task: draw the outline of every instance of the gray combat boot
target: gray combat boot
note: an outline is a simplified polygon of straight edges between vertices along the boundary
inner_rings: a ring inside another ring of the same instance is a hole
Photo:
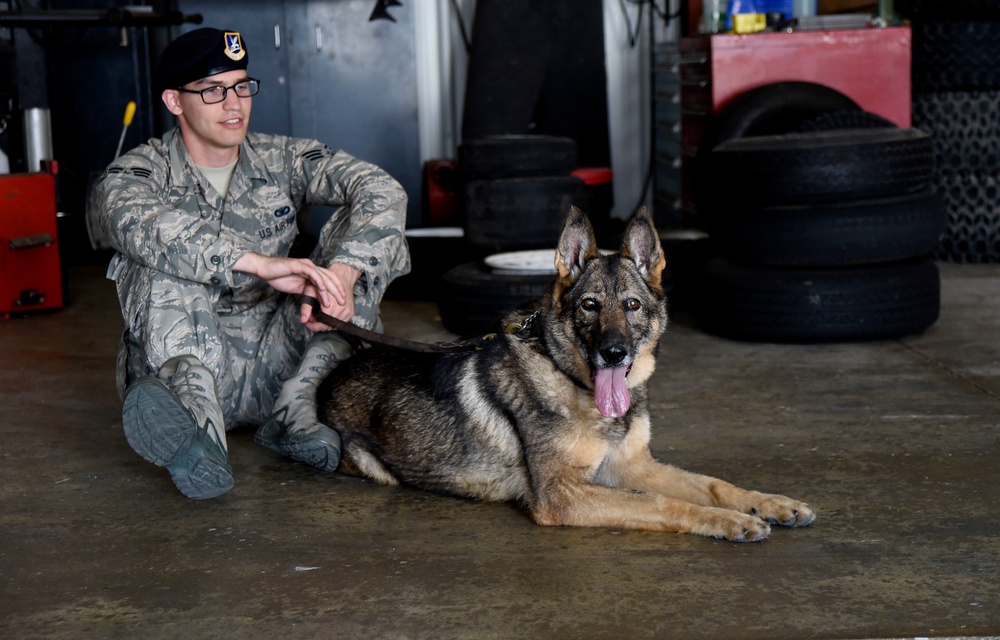
[[[281,454],[328,472],[335,472],[340,460],[341,442],[338,433],[318,421],[316,392],[319,385],[329,372],[352,354],[352,348],[341,335],[331,332],[315,334],[309,343],[297,373],[284,383],[275,405],[273,414],[257,431],[254,438],[257,443]]]
[[[172,358],[163,365],[157,377],[149,376],[142,377],[129,386],[124,395],[122,421],[126,438],[134,450],[149,462],[167,468],[177,488],[186,496],[193,499],[205,499],[218,496],[230,490],[234,484],[234,476],[228,458],[222,413],[218,403],[214,378],[207,368],[194,356],[185,355]]]

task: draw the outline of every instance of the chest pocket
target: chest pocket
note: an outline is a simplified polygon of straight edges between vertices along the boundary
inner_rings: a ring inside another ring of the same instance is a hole
[[[262,254],[274,256],[287,256],[298,232],[297,225],[297,211],[290,199],[282,196],[267,198],[241,198],[227,206],[227,217],[231,215],[233,219],[234,229]]]
[[[271,237],[279,238],[292,233],[293,238],[296,230],[296,218],[295,211],[291,206],[286,204],[273,209],[258,233],[261,240],[265,240]]]
[[[288,193],[274,182],[246,178],[238,173],[234,177],[222,209],[221,230],[241,239],[250,250],[269,256],[287,256],[297,234],[297,210]]]

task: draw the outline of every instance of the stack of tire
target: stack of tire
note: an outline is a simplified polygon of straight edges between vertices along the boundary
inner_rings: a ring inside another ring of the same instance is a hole
[[[461,207],[465,239],[470,246],[484,255],[538,249],[552,249],[556,246],[566,213],[573,204],[586,210],[587,198],[584,181],[571,175],[577,164],[576,142],[571,138],[539,135],[504,135],[467,139],[459,146],[457,166],[461,181]],[[548,273],[533,273],[528,270],[496,270],[483,259],[459,264],[443,274],[439,308],[444,326],[455,333],[469,335],[490,331],[503,314],[527,301],[541,296],[553,276]]]
[[[942,200],[933,192],[934,158],[931,138],[919,129],[901,128],[874,114],[865,112],[847,96],[819,84],[792,82],[763,86],[741,95],[718,114],[702,143],[696,166],[697,203],[717,255],[704,265],[695,314],[701,327],[712,334],[739,340],[794,343],[853,341],[897,338],[925,330],[937,321],[940,305],[939,274],[931,256],[943,230],[945,214]]]
[[[936,254],[940,260],[964,263],[1000,263],[1000,109],[1000,7],[996,0],[897,0],[896,9],[911,21],[913,37],[912,60],[913,124],[932,135],[938,162],[934,182],[936,190],[944,197],[948,212],[947,227]]]

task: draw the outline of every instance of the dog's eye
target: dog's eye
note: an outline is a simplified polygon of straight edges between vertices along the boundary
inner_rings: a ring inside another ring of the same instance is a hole
[[[626,309],[632,311],[637,310],[641,307],[641,303],[636,298],[629,298],[625,303]]]
[[[587,311],[593,311],[598,309],[599,305],[595,299],[591,298],[584,298],[581,303],[581,308]]]

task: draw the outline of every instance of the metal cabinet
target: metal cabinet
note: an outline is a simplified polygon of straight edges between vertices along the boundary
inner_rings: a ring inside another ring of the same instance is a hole
[[[682,165],[680,55],[676,43],[666,43],[657,46],[654,53],[654,211],[658,228],[682,227]]]
[[[3,203],[0,213],[0,318],[6,318],[12,313],[58,308],[62,306],[62,285],[56,214],[56,204],[54,176],[49,173],[0,175],[0,199]]]

